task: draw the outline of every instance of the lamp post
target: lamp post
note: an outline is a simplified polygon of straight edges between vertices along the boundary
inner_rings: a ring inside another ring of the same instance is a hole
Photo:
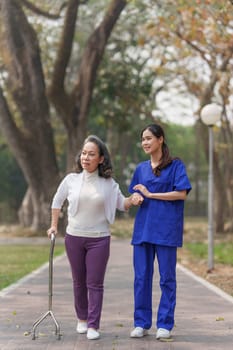
[[[214,187],[213,164],[213,157],[214,143],[213,126],[220,120],[221,114],[221,107],[218,105],[213,103],[204,106],[201,111],[201,119],[204,124],[208,126],[209,134],[209,163],[208,186],[208,271],[213,270],[214,266]]]

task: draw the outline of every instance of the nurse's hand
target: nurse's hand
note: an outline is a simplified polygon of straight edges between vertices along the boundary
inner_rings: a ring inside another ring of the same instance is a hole
[[[145,186],[141,184],[138,184],[134,186],[133,189],[141,192],[143,195],[144,196],[148,198],[149,198],[151,194],[146,187],[147,186]]]

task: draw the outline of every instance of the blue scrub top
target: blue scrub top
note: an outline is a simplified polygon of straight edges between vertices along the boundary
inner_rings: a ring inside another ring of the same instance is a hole
[[[143,202],[138,209],[135,220],[132,241],[133,246],[146,242],[159,245],[181,247],[183,243],[183,232],[184,210],[184,200],[166,201],[168,200],[149,199],[145,197]],[[166,168],[162,169],[160,176],[156,176],[153,172],[150,160],[139,163],[135,170],[129,189],[130,194],[134,192],[133,187],[137,184],[144,184],[151,193],[162,193],[166,192],[186,190],[187,194],[191,189],[191,185],[187,176],[185,166],[181,160],[177,159],[172,161]]]

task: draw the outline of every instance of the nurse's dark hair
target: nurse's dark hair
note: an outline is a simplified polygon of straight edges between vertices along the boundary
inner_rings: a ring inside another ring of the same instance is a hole
[[[105,144],[100,138],[95,135],[90,135],[84,140],[81,151],[78,154],[76,158],[76,165],[75,169],[77,173],[81,173],[83,170],[80,159],[83,148],[86,143],[89,142],[95,143],[97,146],[99,151],[99,155],[104,157],[104,159],[102,163],[98,165],[98,173],[100,177],[108,178],[112,177],[113,170],[109,152],[106,145]]]
[[[176,156],[175,158],[170,155],[170,152],[168,147],[166,143],[165,134],[163,128],[158,124],[148,124],[141,132],[141,139],[142,141],[142,137],[145,130],[148,130],[157,138],[163,137],[162,150],[162,157],[161,157],[159,165],[153,169],[153,171],[156,176],[160,176],[161,172],[162,168],[163,169],[171,163],[174,159],[178,159]]]

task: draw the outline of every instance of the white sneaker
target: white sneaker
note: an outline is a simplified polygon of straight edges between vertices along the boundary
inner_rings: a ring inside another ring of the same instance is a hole
[[[131,330],[130,337],[135,338],[140,338],[148,334],[148,331],[147,330],[142,328],[143,327],[136,327],[132,332]]]
[[[92,328],[88,328],[87,333],[87,339],[92,340],[98,339],[100,336],[100,334],[96,329]]]
[[[83,321],[78,321],[76,330],[77,330],[78,333],[82,334],[87,333],[87,322]]]
[[[171,332],[168,330],[163,328],[159,328],[157,331],[156,335],[156,339],[169,339],[171,336]]]

